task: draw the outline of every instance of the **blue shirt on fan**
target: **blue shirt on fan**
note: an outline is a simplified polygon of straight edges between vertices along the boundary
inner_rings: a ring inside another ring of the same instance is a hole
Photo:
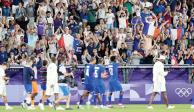
[[[73,46],[76,54],[82,54],[82,52],[81,41],[77,39],[74,39]]]

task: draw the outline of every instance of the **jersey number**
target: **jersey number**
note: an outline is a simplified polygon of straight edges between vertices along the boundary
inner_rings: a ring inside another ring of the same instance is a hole
[[[109,72],[112,77],[113,75],[113,68],[109,68]]]
[[[84,75],[89,76],[89,66],[86,66],[86,74]]]
[[[94,77],[97,78],[98,77],[98,73],[99,67],[95,67]]]

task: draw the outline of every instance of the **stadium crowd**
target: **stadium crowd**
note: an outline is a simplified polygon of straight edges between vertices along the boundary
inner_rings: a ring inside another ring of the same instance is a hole
[[[120,63],[125,64],[153,64],[154,59],[160,54],[165,54],[167,58],[166,61],[167,64],[194,64],[194,0],[0,0],[0,63],[9,62],[14,65],[14,64],[25,65],[29,57],[34,57],[37,63],[41,68],[42,60],[56,56],[59,61],[64,57],[67,65],[75,64],[87,64],[92,57],[96,57],[97,61],[100,57],[104,58],[105,64],[108,65],[110,60],[109,56],[116,55],[118,58]],[[145,31],[147,29],[146,25],[153,25],[161,31],[156,35],[148,35]],[[181,29],[181,35],[178,39],[172,35],[171,29]]]

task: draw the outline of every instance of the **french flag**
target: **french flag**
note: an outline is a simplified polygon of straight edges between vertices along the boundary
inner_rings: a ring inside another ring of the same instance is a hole
[[[172,39],[177,40],[178,39],[179,41],[182,37],[183,32],[182,28],[177,28],[179,29],[170,29],[171,37]]]
[[[144,25],[143,34],[153,36],[155,40],[157,38],[160,33],[160,29],[154,26],[155,25],[150,25],[149,23],[145,23]]]
[[[57,41],[58,44],[59,49],[60,48],[64,48],[65,46],[64,38],[62,34],[60,38],[58,38],[58,43]]]
[[[74,37],[73,37],[69,34],[70,35],[60,34],[62,35],[57,35],[56,37],[58,41],[57,44],[58,42],[58,47],[61,48],[69,49],[73,48]]]

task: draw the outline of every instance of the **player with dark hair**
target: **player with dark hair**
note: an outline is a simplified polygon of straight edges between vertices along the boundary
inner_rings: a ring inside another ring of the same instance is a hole
[[[85,81],[84,79],[85,90],[81,97],[80,96],[80,101],[78,103],[78,109],[80,108],[83,103],[84,98],[88,97],[89,96],[88,101],[85,103],[89,105],[90,103],[90,101],[91,97],[88,95],[93,94],[94,88],[93,84],[94,78],[93,73],[94,75],[94,67],[96,63],[96,58],[91,58],[90,63],[88,64],[86,64],[85,69]]]
[[[27,94],[25,99],[21,104],[23,108],[27,108],[28,110],[32,110],[36,109],[31,106],[32,96],[32,80],[34,77],[34,73],[32,67],[33,62],[32,61],[30,57],[29,58],[28,56],[26,65],[23,66],[25,66],[23,70],[23,81],[25,90]]]
[[[150,98],[149,102],[149,106],[146,108],[150,109],[154,109],[153,108],[151,105],[153,101],[157,94],[161,93],[162,96],[167,108],[169,109],[173,109],[176,107],[169,105],[169,103],[166,90],[166,82],[165,77],[167,76],[168,72],[169,71],[164,71],[164,62],[166,58],[164,55],[160,55],[160,56],[155,63],[153,67],[153,92]]]
[[[54,95],[55,96],[55,100],[59,99],[58,98],[59,92],[58,77],[57,67],[56,62],[56,58],[54,57],[51,58],[51,63],[49,64],[47,68],[46,83],[46,94],[45,92],[46,96],[42,99],[42,102],[45,102],[49,97]],[[42,103],[43,104],[41,108],[43,110],[44,108],[44,104]],[[60,108],[57,108],[57,110],[60,110]]]
[[[104,80],[102,79],[107,78],[107,74],[104,66],[103,65],[103,60],[101,57],[98,61],[98,63],[99,64],[95,65],[94,70],[94,102],[95,108],[98,108],[96,100],[99,96],[100,98],[99,104],[101,105],[101,108],[107,108],[106,105],[106,100],[105,87]]]
[[[35,109],[35,98],[38,94],[38,89],[37,76],[37,66],[36,59],[33,57],[30,58],[33,64],[32,63],[32,68],[34,75],[32,78],[32,83],[31,81],[32,85],[32,89],[31,100],[31,108],[34,109]]]
[[[41,110],[44,110],[43,102],[44,103],[43,101],[46,96],[46,85],[47,79],[46,81],[47,77],[47,71],[48,61],[47,60],[43,60],[43,65],[39,70],[39,76],[40,74],[39,80],[42,91],[42,97],[40,101],[39,102],[39,106]],[[49,100],[48,98],[46,102],[51,108],[52,106],[52,104]]]
[[[119,65],[116,61],[116,56],[113,56],[110,58],[111,62],[108,66],[109,73],[110,75],[109,88],[109,92],[110,92],[108,97],[109,103],[108,107],[111,107],[109,108],[113,107],[112,104],[112,102],[111,101],[113,92],[117,92],[118,91],[120,92],[119,99],[119,106],[124,107],[122,104],[123,94],[123,92],[122,87],[118,79],[118,69]]]

